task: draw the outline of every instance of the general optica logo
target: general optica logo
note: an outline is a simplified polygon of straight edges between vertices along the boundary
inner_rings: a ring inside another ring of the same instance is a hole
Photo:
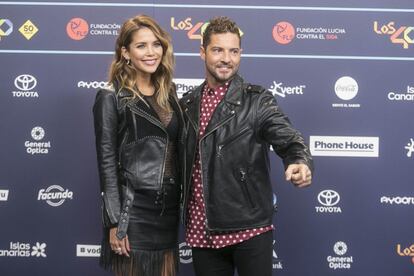
[[[35,126],[31,131],[31,136],[34,141],[25,141],[26,152],[29,154],[33,155],[38,154],[48,154],[50,149],[51,149],[51,142],[49,141],[42,141],[46,134],[45,129],[39,126]]]
[[[289,44],[295,37],[295,29],[293,25],[288,22],[284,21],[277,23],[273,28],[272,34],[274,39],[277,43],[285,45],[285,44]]]
[[[12,33],[13,29],[13,23],[8,19],[0,19],[0,42],[2,38],[3,37],[8,36]]]
[[[44,201],[51,206],[56,207],[62,205],[65,201],[67,199],[73,200],[73,192],[68,190],[69,189],[65,189],[58,185],[52,185],[45,189],[41,189],[39,190],[37,200],[40,201]]]
[[[397,44],[401,44],[404,49],[408,49],[410,44],[414,44],[414,26],[404,26],[396,27],[396,25],[394,21],[389,22],[385,24],[378,23],[378,21],[374,21],[373,28],[374,32],[380,35],[386,35],[390,36],[390,39],[392,43]]]
[[[401,244],[397,244],[396,251],[399,256],[404,257],[411,257],[411,261],[414,265],[414,244],[408,247],[401,246]]]
[[[81,40],[85,38],[88,34],[89,30],[88,22],[85,20],[81,18],[73,18],[67,23],[66,30],[67,34],[71,39],[76,40]]]
[[[329,267],[330,268],[334,270],[341,269],[351,269],[351,266],[353,262],[353,256],[345,256],[345,255],[348,251],[348,246],[345,242],[341,241],[339,241],[334,244],[333,249],[333,250],[336,255],[337,256],[329,256],[328,255],[327,260]]]

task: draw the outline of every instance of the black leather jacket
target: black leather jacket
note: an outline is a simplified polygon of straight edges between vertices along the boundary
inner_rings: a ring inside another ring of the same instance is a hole
[[[156,113],[138,98],[132,99],[130,92],[122,90],[116,94],[114,90],[102,89],[98,91],[93,109],[96,141],[96,147],[103,203],[102,207],[103,223],[105,227],[111,227],[118,226],[117,236],[120,240],[126,235],[129,219],[129,213],[134,197],[134,190],[139,189],[161,190],[162,188],[168,137],[168,133],[157,117]],[[170,102],[179,119],[179,138],[176,145],[179,150],[183,148],[183,127],[184,123],[182,113],[176,97],[171,97]],[[180,172],[178,177],[182,179],[182,172]]]
[[[246,84],[240,76],[236,75],[232,81],[225,97],[218,105],[205,131],[205,136],[200,139],[199,144],[201,155],[201,166],[204,198],[208,231],[234,231],[266,226],[272,224],[273,206],[268,152],[270,145],[282,159],[286,168],[291,163],[305,163],[313,170],[312,159],[308,148],[299,132],[292,128],[288,119],[279,108],[273,95],[260,86]],[[198,141],[201,92],[204,84],[186,94],[180,101],[182,105],[185,119],[187,136],[186,145],[186,171],[183,207],[184,222],[189,198],[193,165]]]

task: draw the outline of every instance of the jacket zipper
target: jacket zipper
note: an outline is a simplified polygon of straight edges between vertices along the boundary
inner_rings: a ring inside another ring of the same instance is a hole
[[[248,190],[248,184],[246,175],[247,175],[246,171],[242,168],[240,168],[240,179],[242,183],[241,188],[242,186],[242,190],[249,203],[252,208],[254,208],[254,205],[250,194]]]
[[[199,143],[200,159],[200,163],[201,179],[203,179],[202,158],[202,149],[201,144],[202,140],[217,129],[230,120],[235,117],[235,113],[234,110],[230,113],[232,113],[232,115],[224,120],[214,128],[207,133],[202,137],[200,138]],[[209,228],[208,223],[208,218],[207,209],[206,207],[207,203],[205,195],[205,186],[203,182],[202,181],[203,187],[203,195],[205,204],[204,205],[204,210],[206,217],[206,231],[208,235],[211,231]]]
[[[228,138],[224,141],[218,145],[217,156],[221,156],[221,152],[223,148],[230,144],[240,137],[249,130],[249,127],[245,127],[247,128],[242,129],[239,133]]]

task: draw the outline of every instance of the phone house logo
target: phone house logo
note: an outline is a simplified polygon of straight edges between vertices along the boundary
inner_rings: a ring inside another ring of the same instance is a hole
[[[379,157],[379,137],[369,137],[347,136],[310,136],[310,148],[312,155],[317,156],[328,156],[351,157]]]

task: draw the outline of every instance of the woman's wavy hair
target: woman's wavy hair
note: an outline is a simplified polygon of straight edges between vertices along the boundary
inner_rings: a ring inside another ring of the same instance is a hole
[[[160,42],[163,49],[163,54],[160,64],[155,72],[151,76],[151,80],[155,88],[157,103],[163,108],[167,110],[172,110],[168,101],[170,92],[175,97],[175,91],[172,80],[175,61],[174,60],[172,44],[170,35],[158,25],[153,18],[146,15],[139,15],[125,21],[122,26],[120,33],[116,41],[114,58],[110,67],[109,78],[109,83],[116,88],[118,93],[122,89],[126,89],[132,92],[132,98],[138,97],[143,100],[142,95],[138,89],[136,75],[139,73],[133,65],[128,65],[126,60],[122,54],[122,46],[129,50],[130,45],[132,41],[134,33],[143,28],[149,28]]]

